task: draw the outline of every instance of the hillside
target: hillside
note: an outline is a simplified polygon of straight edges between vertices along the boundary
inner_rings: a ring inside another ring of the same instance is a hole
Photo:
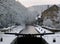
[[[24,24],[28,22],[30,23],[34,21],[35,17],[34,16],[35,13],[33,13],[30,11],[19,2],[18,2],[15,0],[0,0],[0,21],[1,23],[0,24],[4,25],[2,26],[7,26],[8,24],[12,24],[11,25],[15,23],[22,24]],[[36,12],[36,14],[37,14],[37,13]]]

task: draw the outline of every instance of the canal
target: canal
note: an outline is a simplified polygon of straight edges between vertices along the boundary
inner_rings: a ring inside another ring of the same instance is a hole
[[[38,34],[38,32],[36,31],[34,26],[30,26],[30,25],[26,27],[21,33],[22,34]]]
[[[24,30],[19,33],[22,34],[27,34],[27,36],[19,37],[16,38],[14,44],[47,44],[47,43],[44,39],[40,37],[36,37],[29,34],[40,34],[35,30],[34,26],[27,26]]]

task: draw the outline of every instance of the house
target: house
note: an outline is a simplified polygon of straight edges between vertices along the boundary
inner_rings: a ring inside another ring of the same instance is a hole
[[[50,7],[49,8],[42,12],[41,18],[43,21],[43,22],[47,20],[48,19],[50,19],[52,21],[53,25],[58,24],[60,23],[54,19],[57,19],[58,18],[58,14],[57,16],[59,9],[60,8],[56,5],[54,5]]]
[[[49,8],[42,12],[42,16],[41,16],[43,20],[45,17],[49,18],[54,19],[52,18],[57,17],[57,14],[59,10],[59,7],[56,5],[54,5],[50,7]]]

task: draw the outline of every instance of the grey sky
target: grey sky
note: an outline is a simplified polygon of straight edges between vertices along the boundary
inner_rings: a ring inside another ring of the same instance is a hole
[[[50,4],[51,5],[56,4],[60,4],[60,0],[15,0],[21,3],[26,7],[29,7],[33,5],[45,5]]]

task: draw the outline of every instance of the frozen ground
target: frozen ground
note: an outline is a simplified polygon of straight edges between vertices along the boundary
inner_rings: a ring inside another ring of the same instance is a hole
[[[48,43],[49,44],[60,44],[60,32],[57,32],[57,33],[50,35],[44,35],[43,37]],[[52,33],[52,32],[40,27],[41,26],[36,26],[38,27],[35,27],[37,31],[41,32],[39,33],[45,33],[43,32],[48,33]],[[54,42],[54,40],[55,40],[55,41]]]
[[[11,33],[20,33],[21,30],[25,28],[26,29],[21,32],[23,34],[33,34],[44,33],[44,32],[47,33],[52,33],[52,32],[40,27],[40,26],[35,27],[33,26],[28,26],[28,28],[26,28],[23,26],[18,26],[12,30]],[[43,37],[48,43],[49,44],[60,44],[60,32],[50,35],[44,35]],[[4,38],[3,39],[2,43],[1,41],[0,44],[11,44],[12,42],[17,36],[13,35],[10,35],[0,34],[0,37]],[[52,42],[55,40],[56,40],[56,42]]]
[[[11,44],[12,42],[17,36],[13,35],[4,34],[0,34],[0,39],[2,36],[3,40],[2,43],[0,40],[0,44]],[[10,33],[18,33],[25,27],[23,26],[18,26],[12,30],[11,31]]]

